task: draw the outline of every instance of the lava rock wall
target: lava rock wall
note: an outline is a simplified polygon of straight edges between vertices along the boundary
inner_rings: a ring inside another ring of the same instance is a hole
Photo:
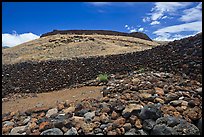
[[[89,35],[98,34],[103,35],[107,35],[122,36],[126,36],[139,38],[147,40],[152,41],[146,34],[139,32],[127,33],[114,31],[104,30],[54,30],[51,32],[49,32],[41,35],[40,37],[51,36],[49,35],[64,34],[73,34],[80,35],[84,34]]]
[[[98,74],[103,73],[109,73],[107,74],[116,73],[125,73],[131,71],[137,70],[139,68],[145,68],[163,71],[183,74],[184,73],[188,76],[199,81],[202,81],[202,32],[193,37],[186,38],[178,41],[171,42],[167,45],[163,46],[159,46],[149,50],[124,54],[114,55],[101,56],[85,58],[76,58],[65,60],[46,61],[40,62],[25,62],[9,65],[2,65],[2,97],[9,93],[18,92],[43,92],[61,89],[77,83],[81,83],[96,78]]]

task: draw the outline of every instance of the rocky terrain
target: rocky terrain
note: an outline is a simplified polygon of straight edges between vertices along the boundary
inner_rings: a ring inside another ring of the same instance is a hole
[[[67,101],[65,102],[70,103],[75,102],[75,103],[79,102],[84,99],[89,97],[97,99],[102,97],[101,91],[103,88],[103,86],[83,86],[79,87],[80,86],[73,88],[65,88],[60,90],[56,90],[51,92],[37,93],[13,93],[7,98],[2,98],[2,103],[3,101],[2,108],[2,114],[9,112],[16,111],[24,111],[30,108],[37,107],[55,107],[55,105],[62,101]]]
[[[2,134],[17,135],[17,134],[26,135],[85,135],[200,135],[202,132],[202,84],[196,80],[191,80],[187,77],[176,75],[170,73],[146,71],[147,72],[141,72],[136,71],[123,75],[111,75],[108,81],[102,91],[103,97],[99,99],[83,99],[80,103],[72,104],[64,102],[60,102],[57,106],[52,108],[44,107],[40,107],[29,109],[24,112],[13,112],[2,115]],[[95,80],[83,83],[86,85],[96,85],[100,84]]]
[[[193,37],[186,38],[179,41],[170,42],[169,44],[164,46],[160,46],[147,50],[139,52],[135,52],[123,54],[100,56],[89,57],[85,58],[75,58],[63,60],[53,60],[49,61],[35,62],[29,61],[15,64],[3,65],[2,68],[2,97],[4,97],[10,93],[17,93],[21,92],[26,93],[35,92],[33,93],[46,92],[56,90],[69,87],[74,84],[80,84],[88,80],[94,79],[101,73],[113,74],[118,72],[119,73],[124,73],[140,69],[148,69],[181,74],[182,75],[186,75],[193,79],[197,80],[201,83],[202,73],[202,32]]]
[[[33,93],[48,92],[70,87],[99,86],[104,86],[101,92],[103,97],[99,98],[86,98],[78,102],[69,102],[65,101],[59,102],[55,107],[36,107],[30,108],[24,111],[13,111],[2,114],[2,134],[7,135],[201,135],[202,133],[202,32],[194,36],[176,41],[144,51],[113,55],[100,56],[84,58],[74,58],[66,60],[61,60],[38,62],[27,62],[5,65],[2,66],[2,96],[6,98],[9,94],[16,93]],[[108,81],[104,82],[95,79],[99,73],[108,73]]]

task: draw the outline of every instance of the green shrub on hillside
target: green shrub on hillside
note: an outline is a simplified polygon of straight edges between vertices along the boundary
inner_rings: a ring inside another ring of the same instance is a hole
[[[107,82],[108,80],[108,75],[106,74],[99,74],[97,78],[100,82]]]
[[[145,69],[143,68],[141,68],[137,71],[140,73],[144,73],[145,71]]]

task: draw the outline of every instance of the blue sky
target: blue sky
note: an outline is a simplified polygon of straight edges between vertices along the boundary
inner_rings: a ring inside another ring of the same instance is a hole
[[[202,31],[202,2],[2,2],[2,45],[11,47],[33,39],[39,38],[41,34],[52,31],[54,29],[65,30],[74,29],[111,30],[123,32],[132,32],[137,31],[145,33],[152,39],[157,40],[171,40],[178,39],[192,35],[194,35]]]

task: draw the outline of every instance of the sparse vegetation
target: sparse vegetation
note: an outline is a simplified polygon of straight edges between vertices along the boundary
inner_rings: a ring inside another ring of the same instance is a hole
[[[108,75],[106,74],[99,74],[97,78],[100,82],[107,82],[108,80]]]
[[[140,73],[144,73],[145,69],[143,68],[139,68],[138,72]]]

